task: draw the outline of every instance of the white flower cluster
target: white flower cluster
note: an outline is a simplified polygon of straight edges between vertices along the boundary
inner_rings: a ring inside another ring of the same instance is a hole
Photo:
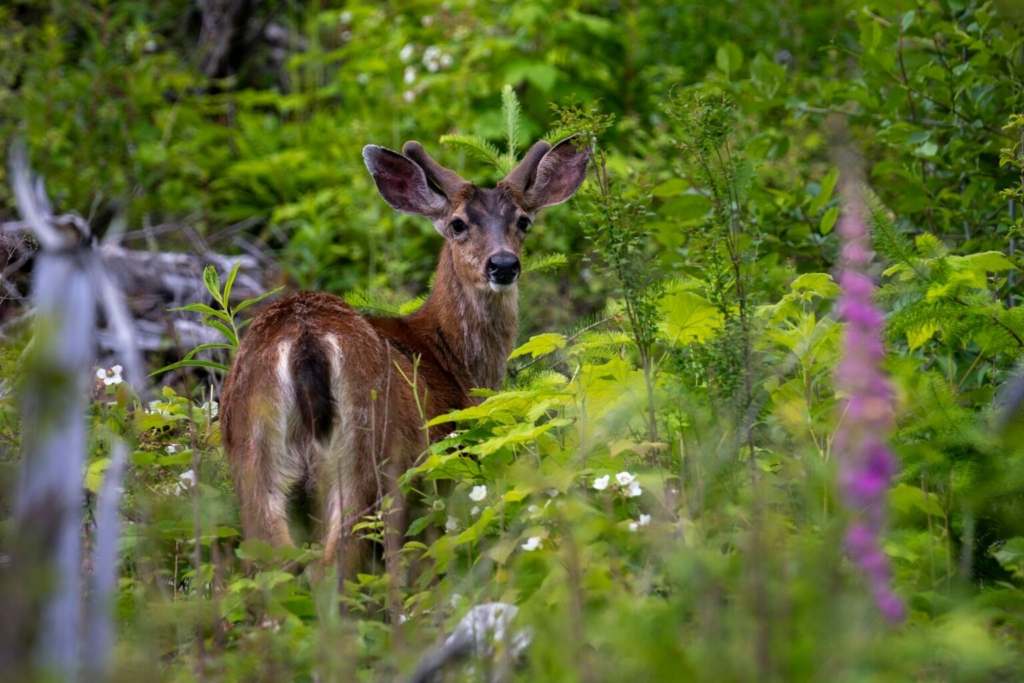
[[[637,497],[641,495],[642,491],[639,483],[634,475],[628,472],[623,471],[615,475],[616,484],[612,489],[618,491],[626,497]],[[594,480],[592,485],[594,489],[601,491],[605,490],[609,487],[611,475],[605,475]]]
[[[641,514],[639,517],[639,521],[629,523],[629,531],[638,531],[639,527],[646,526],[650,523],[651,519],[651,515],[647,514]]]
[[[451,55],[442,51],[439,47],[432,45],[425,49],[422,58],[423,67],[430,73],[434,73],[452,66],[455,61]],[[416,54],[416,49],[414,43],[407,43],[398,53],[400,60],[407,65],[403,72],[403,82],[408,86],[415,86],[418,76],[418,69],[411,64]],[[407,103],[413,102],[421,89],[410,87],[403,92],[403,100]]]

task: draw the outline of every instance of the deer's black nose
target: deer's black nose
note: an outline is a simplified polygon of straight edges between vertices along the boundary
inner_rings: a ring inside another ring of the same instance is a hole
[[[513,283],[518,277],[520,273],[520,264],[519,260],[515,255],[506,252],[497,254],[489,258],[486,265],[486,273],[489,280],[495,284],[506,285]]]

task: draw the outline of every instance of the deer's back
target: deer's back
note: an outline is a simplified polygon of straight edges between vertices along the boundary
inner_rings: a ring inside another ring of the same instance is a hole
[[[222,394],[222,431],[229,455],[245,440],[253,438],[268,421],[284,419],[295,437],[328,440],[343,414],[351,415],[349,428],[379,429],[381,420],[419,426],[427,419],[469,404],[464,384],[445,369],[428,334],[416,329],[407,318],[363,317],[338,296],[323,292],[298,292],[276,301],[257,316],[242,340]],[[444,433],[444,425],[432,429],[432,439]],[[419,406],[413,394],[413,386],[420,395]],[[365,413],[378,411],[382,414],[372,418]]]

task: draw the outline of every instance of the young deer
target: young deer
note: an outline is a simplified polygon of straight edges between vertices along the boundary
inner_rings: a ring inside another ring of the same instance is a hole
[[[444,239],[432,291],[421,309],[405,317],[361,316],[339,297],[321,292],[302,292],[286,296],[259,313],[241,344],[222,393],[222,438],[240,502],[244,535],[276,545],[290,545],[289,508],[294,499],[309,500],[324,548],[324,563],[332,563],[356,521],[374,511],[424,446],[423,420],[472,405],[471,387],[499,389],[517,336],[519,255],[526,234],[538,209],[567,201],[583,183],[589,153],[570,138],[556,145],[536,142],[519,165],[492,189],[479,188],[436,163],[416,141],[406,142],[401,154],[370,144],[363,149],[364,160],[384,201],[399,211],[429,217]],[[346,574],[358,568],[368,548],[345,543],[343,563]],[[428,439],[436,442],[451,428],[442,425],[431,428]]]

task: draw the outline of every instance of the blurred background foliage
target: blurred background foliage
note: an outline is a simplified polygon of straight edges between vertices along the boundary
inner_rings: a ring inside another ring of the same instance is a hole
[[[522,279],[522,342],[506,390],[459,417],[455,436],[431,448],[407,483],[431,505],[416,526],[440,532],[406,547],[426,568],[400,594],[405,625],[386,621],[383,606],[394,598],[387,576],[364,574],[342,590],[285,571],[311,555],[240,543],[233,495],[220,450],[212,382],[166,390],[143,410],[124,387],[97,387],[90,420],[95,445],[85,483],[94,492],[115,433],[134,444],[125,500],[124,564],[119,596],[118,676],[232,680],[389,680],[471,605],[498,598],[519,604],[536,634],[522,681],[659,680],[1019,680],[1024,632],[1024,459],[1018,436],[996,432],[994,402],[1024,349],[1018,250],[1024,195],[1024,14],[1015,0],[741,0],[353,2],[246,2],[244,29],[228,43],[205,31],[203,7],[233,3],[15,0],[0,7],[0,140],[24,139],[59,211],[79,212],[101,234],[115,224],[154,229],[131,247],[255,254],[277,267],[274,285],[352,293],[355,301],[393,308],[426,294],[441,240],[426,220],[396,214],[379,199],[361,159],[362,146],[420,140],[437,160],[479,183],[494,183],[498,172],[440,136],[472,133],[504,147],[500,89],[511,84],[523,109],[520,150],[554,130],[594,132],[610,185],[591,180],[576,201],[548,210],[529,237],[527,259],[561,255]],[[834,314],[839,172],[831,153],[842,140],[860,150],[891,354],[887,365],[897,387],[895,446],[903,468],[889,493],[892,527],[883,545],[910,616],[902,626],[886,626],[840,549],[844,513],[836,487],[834,368],[842,348]],[[19,438],[15,401],[5,387],[0,457],[12,472]],[[645,494],[638,500],[592,487],[595,478],[626,471],[636,474]],[[7,181],[0,168],[0,219],[17,220]],[[18,374],[13,343],[0,360],[5,378]],[[480,484],[490,492],[475,514],[468,493]],[[13,476],[4,476],[3,514],[8,512]]]

